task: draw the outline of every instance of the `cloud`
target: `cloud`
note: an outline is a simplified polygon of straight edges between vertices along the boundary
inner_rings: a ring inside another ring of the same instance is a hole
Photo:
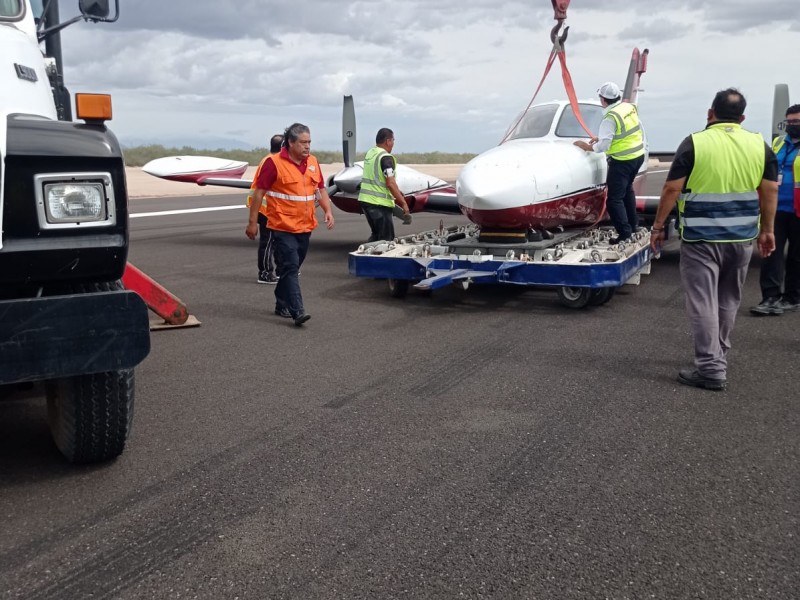
[[[246,143],[261,144],[265,135],[293,121],[313,123],[315,148],[340,148],[341,95],[354,94],[360,131],[389,125],[402,137],[404,150],[478,151],[496,143],[516,114],[527,104],[541,76],[551,45],[548,34],[554,23],[550,4],[516,0],[420,0],[389,1],[303,0],[302,5],[251,0],[229,3],[200,0],[125,0],[119,22],[107,25],[76,24],[63,33],[67,85],[74,91],[110,91],[115,97],[115,127],[120,138],[188,134],[207,129],[209,136],[228,137],[236,130]],[[698,124],[715,90],[737,84],[748,94],[750,122],[768,124],[772,85],[798,76],[763,57],[773,49],[796,46],[797,23],[786,16],[794,13],[796,0],[756,3],[746,0],[720,2],[670,0],[631,3],[627,0],[596,0],[570,5],[569,16],[568,60],[578,95],[592,99],[600,82],[610,79],[623,83],[633,45],[650,48],[650,67],[643,79],[642,111],[652,143],[661,149],[674,145]],[[548,100],[565,96],[557,64],[537,100]],[[63,3],[62,14],[67,17],[75,6]]]

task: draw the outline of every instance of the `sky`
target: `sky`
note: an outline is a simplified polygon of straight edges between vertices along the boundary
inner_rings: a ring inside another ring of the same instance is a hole
[[[552,46],[548,34],[555,21],[548,0],[239,0],[120,0],[120,20],[111,24],[77,23],[62,33],[66,84],[71,91],[112,93],[114,116],[111,126],[125,146],[147,143],[182,144],[208,149],[240,143],[264,148],[269,137],[296,121],[310,126],[313,150],[341,150],[341,96],[352,93],[355,101],[358,151],[368,150],[379,127],[392,127],[396,136],[395,152],[480,152],[497,144],[515,117],[530,101]],[[673,151],[685,136],[704,127],[707,110],[716,91],[733,86],[741,90],[748,100],[745,127],[769,136],[774,84],[787,83],[793,102],[800,102],[800,71],[792,58],[800,47],[800,21],[795,0],[572,0],[568,10],[569,36],[566,45],[568,63],[579,99],[595,98],[598,86],[609,79],[623,86],[633,47],[650,49],[648,68],[642,79],[639,108],[652,151]],[[565,98],[564,86],[556,63],[536,101]],[[59,0],[62,20],[77,14],[77,0]]]

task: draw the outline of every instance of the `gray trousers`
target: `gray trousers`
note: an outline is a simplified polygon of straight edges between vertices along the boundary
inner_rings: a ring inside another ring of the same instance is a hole
[[[695,367],[703,376],[716,379],[727,379],[727,354],[730,348],[730,338],[741,299],[741,295],[753,249],[753,242],[737,243],[685,243],[681,243],[680,269],[681,278],[685,293],[686,310],[694,343]]]

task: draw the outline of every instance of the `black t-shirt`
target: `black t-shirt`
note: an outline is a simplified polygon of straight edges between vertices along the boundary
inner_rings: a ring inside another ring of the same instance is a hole
[[[695,154],[692,136],[688,136],[681,143],[678,148],[667,176],[668,181],[679,179],[690,175],[695,163]],[[765,162],[764,173],[762,179],[777,182],[778,178],[778,165],[776,156],[768,144],[765,143]]]
[[[387,154],[382,156],[380,162],[380,168],[384,175],[388,177],[391,176],[393,177],[396,176],[395,169],[395,163],[393,158],[391,154]]]

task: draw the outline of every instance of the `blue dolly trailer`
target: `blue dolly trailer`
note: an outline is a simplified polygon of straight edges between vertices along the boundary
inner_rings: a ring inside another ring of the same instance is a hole
[[[498,284],[555,287],[561,304],[571,308],[582,308],[588,305],[600,305],[610,300],[617,288],[625,284],[639,284],[641,275],[649,274],[652,254],[649,244],[649,232],[641,227],[627,242],[612,244],[613,229],[606,227],[546,232],[539,240],[512,244],[480,242],[480,229],[474,225],[444,227],[441,223],[438,229],[399,238],[391,242],[373,242],[364,244],[349,254],[349,271],[354,276],[387,280],[391,297],[404,297],[412,284],[415,289],[430,291],[452,284],[460,284],[466,289],[472,284]]]

